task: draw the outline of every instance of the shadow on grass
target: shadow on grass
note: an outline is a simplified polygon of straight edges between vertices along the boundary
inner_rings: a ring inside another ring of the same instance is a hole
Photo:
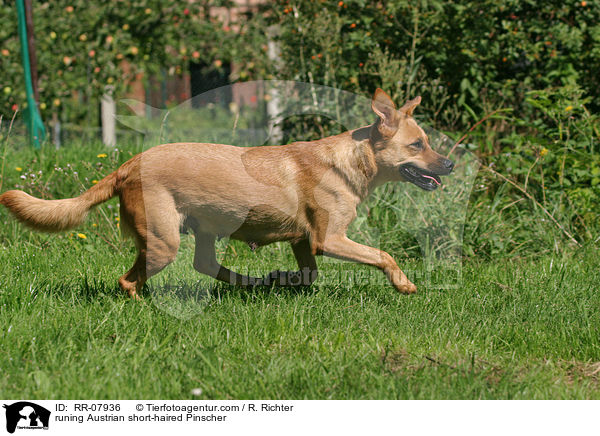
[[[207,309],[224,301],[246,304],[265,299],[275,294],[290,297],[296,295],[310,295],[316,291],[308,287],[286,288],[282,287],[258,286],[251,288],[245,288],[219,283],[215,283],[208,286],[200,280],[192,284],[181,281],[180,283],[145,286],[142,292],[142,298],[150,302],[163,312],[180,319],[188,319],[198,316]]]
[[[389,292],[383,286],[367,286],[349,282],[329,283],[316,283],[310,286],[293,286],[288,287],[272,285],[268,286],[243,287],[217,282],[208,283],[204,280],[189,281],[181,279],[176,282],[150,283],[145,285],[139,295],[145,303],[150,303],[163,312],[181,319],[188,319],[221,302],[248,304],[274,297],[286,299],[301,297],[308,298],[320,293],[325,298],[338,298],[343,297],[345,302],[349,292],[355,296],[370,295],[377,299],[382,298],[389,302],[389,297],[396,294],[390,286]],[[79,280],[60,282],[48,280],[37,286],[30,295],[34,299],[39,293],[65,301],[69,300],[85,304],[104,300],[123,301],[131,299],[113,280],[105,280],[91,276],[85,276]]]
[[[203,300],[207,298],[214,300],[220,300],[226,298],[238,299],[243,302],[246,302],[257,297],[262,297],[269,296],[274,294],[294,296],[299,295],[310,295],[319,290],[319,286],[301,286],[291,287],[265,286],[243,287],[221,283],[208,287],[197,282],[193,284],[183,283],[173,285],[169,284],[158,286],[149,285],[144,286],[142,293],[142,297],[147,298],[168,295],[189,301],[194,301]]]
[[[206,300],[217,301],[226,298],[238,299],[242,302],[247,302],[258,297],[264,297],[275,294],[286,296],[308,296],[324,289],[318,285],[308,286],[287,287],[269,286],[241,287],[220,283],[210,287],[204,286],[198,282],[194,283],[187,283],[183,282],[177,284],[145,285],[140,294],[143,299],[162,298],[167,296],[186,302],[198,303]],[[115,283],[92,277],[85,277],[76,283],[58,282],[48,280],[41,283],[33,289],[30,294],[33,299],[42,294],[63,299],[75,297],[79,300],[89,302],[104,298],[129,299],[128,295]]]
[[[82,280],[75,282],[62,282],[44,281],[32,291],[31,295],[34,298],[41,294],[54,297],[61,299],[75,299],[87,302],[97,301],[104,298],[128,298],[124,292],[119,287],[113,283],[108,283],[102,280],[95,278],[84,277]]]

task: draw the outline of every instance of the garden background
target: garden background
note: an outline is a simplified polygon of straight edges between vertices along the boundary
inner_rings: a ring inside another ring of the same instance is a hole
[[[117,100],[131,91],[132,84],[156,90],[156,78],[189,75],[190,67],[202,70],[203,78],[226,77],[221,83],[262,79],[295,80],[320,84],[368,95],[378,86],[388,91],[397,103],[420,94],[423,98],[418,118],[457,139],[476,125],[464,142],[472,143],[485,167],[491,167],[517,184],[543,206],[581,243],[596,239],[600,206],[600,162],[598,152],[598,94],[600,87],[600,6],[588,1],[549,2],[519,1],[469,2],[426,1],[371,2],[367,1],[242,3],[205,1],[84,2],[62,0],[50,2],[33,2],[40,89],[39,107],[44,121],[60,120],[66,125],[99,128],[99,99],[110,84]],[[483,170],[473,200],[473,212],[486,210],[502,192],[497,215],[475,214],[474,219],[482,219],[475,231],[467,232],[465,253],[489,256],[499,253],[540,252],[555,244],[548,244],[547,231],[564,243],[569,240],[556,234],[557,226],[550,220],[536,239],[527,217],[535,217],[536,204],[503,178]],[[3,2],[0,10],[1,80],[0,108],[4,135],[17,107],[23,109],[25,99],[15,9],[11,2]],[[322,119],[318,124],[307,118],[302,124],[303,139],[313,139],[330,132]],[[162,103],[176,105],[181,99],[171,92]],[[268,56],[268,42],[277,42],[278,56]],[[127,108],[119,108],[119,113],[128,113]]]
[[[99,101],[110,85],[116,101],[142,89],[142,95],[160,95],[161,109],[177,106],[182,97],[165,91],[165,83],[185,83],[195,74],[214,85],[266,79],[292,80],[329,86],[367,96],[380,86],[399,104],[419,94],[424,98],[416,113],[417,120],[441,131],[475,154],[482,163],[469,203],[462,247],[465,286],[450,293],[424,289],[415,298],[401,299],[384,286],[326,285],[298,293],[227,290],[205,308],[202,327],[190,321],[179,321],[145,303],[137,306],[120,297],[115,282],[134,254],[129,242],[120,240],[117,204],[100,206],[82,228],[62,235],[35,234],[21,227],[0,210],[3,273],[0,277],[0,329],[6,333],[0,390],[30,397],[186,397],[199,386],[207,398],[274,397],[321,398],[599,398],[600,341],[598,251],[600,240],[600,74],[600,4],[595,1],[303,1],[246,2],[149,0],[125,1],[54,0],[33,2],[41,113],[50,131],[58,120],[63,126],[62,146],[57,150],[50,137],[39,151],[30,147],[21,127],[25,98],[14,2],[0,2],[0,99],[2,163],[0,190],[19,188],[44,199],[76,196],[143,148],[134,131],[122,131],[114,148],[100,142]],[[413,236],[398,231],[388,203],[369,204],[370,223],[388,234],[384,245],[402,264],[418,270],[421,252]],[[341,131],[339,125],[323,117],[304,116],[285,120],[285,141],[314,139]],[[257,256],[233,245],[240,267],[260,272],[273,262],[267,253]],[[172,274],[193,283],[196,272],[175,264]],[[146,377],[159,377],[178,374],[163,385],[149,385]],[[9,333],[38,340],[11,343]],[[65,357],[90,363],[64,366]],[[192,242],[181,247],[191,262]],[[143,350],[151,350],[163,360],[151,359]],[[118,106],[118,114],[131,114],[129,107]],[[73,380],[92,380],[91,384],[73,384]]]

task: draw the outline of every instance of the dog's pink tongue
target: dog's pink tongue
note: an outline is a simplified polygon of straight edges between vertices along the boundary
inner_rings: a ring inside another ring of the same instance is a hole
[[[425,178],[433,180],[437,185],[440,185],[440,183],[433,177],[425,175],[422,175],[422,177],[426,177]]]

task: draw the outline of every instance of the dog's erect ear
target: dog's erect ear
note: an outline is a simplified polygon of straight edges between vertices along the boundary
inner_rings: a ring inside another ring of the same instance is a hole
[[[400,111],[408,116],[412,116],[414,109],[420,104],[421,100],[421,96],[417,96],[417,97],[413,99],[408,101],[399,109]]]
[[[379,116],[380,120],[379,129],[384,136],[392,136],[397,131],[399,119],[395,105],[390,96],[378,87],[372,99],[372,110]]]

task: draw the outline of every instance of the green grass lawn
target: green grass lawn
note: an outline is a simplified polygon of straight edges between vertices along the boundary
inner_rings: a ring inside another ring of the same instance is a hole
[[[130,301],[116,285],[118,277],[131,266],[135,255],[131,242],[118,239],[114,200],[93,212],[84,227],[72,233],[48,235],[29,232],[0,211],[0,398],[58,399],[192,398],[192,389],[203,389],[199,398],[220,399],[272,398],[297,399],[503,399],[600,398],[600,263],[594,247],[567,254],[464,261],[462,285],[448,291],[430,288],[414,279],[420,290],[415,296],[399,296],[378,273],[365,267],[328,260],[320,260],[322,276],[313,287],[296,290],[258,288],[247,291],[213,283],[192,270],[193,236],[184,234],[178,260],[150,282],[142,301]],[[28,150],[8,152],[3,191],[23,182],[19,174],[41,170],[40,181],[25,188],[39,195],[71,196],[103,173],[108,174],[110,165],[98,168],[95,150],[89,148],[79,151],[67,149],[36,154]],[[294,267],[291,250],[285,244],[269,246],[253,252],[241,244],[232,244],[225,252],[225,263],[242,272],[259,273]],[[392,252],[412,279],[424,265],[410,253]],[[69,161],[79,174],[63,171]],[[111,166],[128,157],[124,152]]]
[[[600,279],[598,264],[582,255],[569,259],[545,258],[526,262],[466,263],[463,284],[458,290],[422,289],[416,296],[400,296],[390,286],[340,283],[299,290],[258,289],[246,291],[218,285],[207,298],[205,291],[210,285],[191,269],[192,241],[185,240],[177,262],[152,281],[142,302],[131,301],[118,290],[115,280],[133,260],[133,251],[118,252],[99,241],[76,242],[68,238],[48,237],[46,244],[6,245],[0,252],[2,271],[0,287],[0,327],[2,342],[0,357],[0,396],[6,398],[190,398],[192,389],[202,388],[202,398],[219,399],[260,398],[313,399],[402,398],[406,399],[491,398],[599,398],[600,356],[600,297],[596,290]],[[264,271],[277,266],[268,257],[277,247],[260,249],[255,255],[238,247],[235,266],[252,271]],[[175,289],[180,296],[168,298],[167,291]],[[419,269],[417,261],[404,263]],[[345,269],[364,269],[347,265]],[[324,268],[337,267],[328,262]]]

